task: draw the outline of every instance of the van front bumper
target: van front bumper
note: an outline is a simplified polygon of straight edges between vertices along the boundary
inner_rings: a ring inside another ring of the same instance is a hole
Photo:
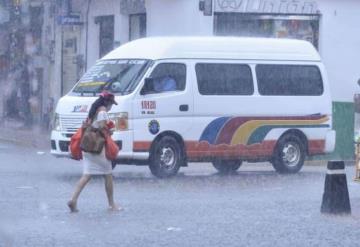
[[[68,133],[56,131],[53,130],[51,133],[51,154],[57,157],[70,157],[69,148],[70,140],[71,136],[75,133]]]

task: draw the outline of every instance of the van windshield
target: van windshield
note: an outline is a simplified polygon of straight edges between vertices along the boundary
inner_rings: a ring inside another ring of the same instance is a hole
[[[85,73],[73,89],[72,92],[74,93],[97,94],[104,90],[107,90],[115,94],[126,94],[132,92],[136,86],[150,61],[146,60],[103,60],[98,62]]]

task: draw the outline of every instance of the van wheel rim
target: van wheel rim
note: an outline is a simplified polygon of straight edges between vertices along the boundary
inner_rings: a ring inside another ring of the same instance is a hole
[[[288,144],[284,145],[282,152],[283,154],[282,158],[284,162],[287,166],[292,167],[296,166],[299,162],[300,158],[300,149],[298,145],[294,143],[286,143]]]
[[[161,149],[161,151],[160,160],[163,167],[169,170],[173,168],[175,165],[175,154],[174,150],[169,147],[165,147]]]

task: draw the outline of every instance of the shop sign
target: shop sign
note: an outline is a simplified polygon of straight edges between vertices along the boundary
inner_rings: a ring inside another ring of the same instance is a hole
[[[134,14],[146,13],[145,4],[145,0],[121,0],[120,5],[120,13],[123,14],[127,15]]]
[[[306,0],[214,0],[215,4],[214,9],[218,12],[230,12],[253,13],[260,13],[283,14],[318,14],[318,9],[316,1]]]
[[[80,21],[80,16],[78,15],[67,15],[65,16],[58,16],[57,20],[59,25],[81,25],[84,23]]]

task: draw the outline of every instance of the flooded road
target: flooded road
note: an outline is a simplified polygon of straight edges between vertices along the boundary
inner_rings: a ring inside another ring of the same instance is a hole
[[[245,163],[236,174],[225,176],[218,174],[209,163],[193,164],[181,169],[177,177],[163,180],[153,177],[147,167],[117,166],[114,171],[115,199],[126,210],[115,213],[108,213],[103,177],[94,177],[81,195],[78,204],[80,212],[76,214],[69,214],[66,204],[82,171],[81,163],[73,160],[52,157],[47,150],[39,150],[3,142],[0,147],[0,246],[202,246],[270,246],[312,246],[349,246],[358,241],[360,230],[360,184],[353,182],[354,166],[346,166],[352,212],[351,216],[332,216],[322,215],[320,211],[326,168],[322,166],[305,166],[300,173],[292,175],[278,175],[269,163],[253,164]]]

